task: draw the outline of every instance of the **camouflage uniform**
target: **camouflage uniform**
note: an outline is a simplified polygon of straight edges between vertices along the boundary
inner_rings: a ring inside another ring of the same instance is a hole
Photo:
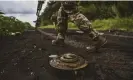
[[[57,38],[64,39],[65,39],[65,36],[68,25],[68,18],[74,23],[75,23],[78,28],[83,31],[87,33],[89,33],[91,38],[94,39],[98,36],[98,33],[92,29],[90,21],[81,13],[78,11],[78,7],[77,2],[71,1],[73,2],[67,1],[69,2],[63,2],[62,1],[61,6],[58,11],[57,18],[57,26],[56,24],[57,28],[58,34]]]
[[[54,13],[53,17],[55,18],[52,18],[55,23],[57,31],[58,32],[57,39],[52,41],[53,46],[54,45],[58,44],[62,44],[64,43],[65,35],[67,30],[68,24],[67,20],[68,21],[69,18],[73,23],[75,23],[78,28],[84,32],[89,34],[89,38],[90,36],[94,42],[95,40],[96,44],[95,45],[96,47],[92,47],[92,48],[88,47],[88,50],[92,49],[93,48],[93,49],[96,48],[95,49],[100,47],[104,44],[106,43],[106,39],[98,35],[100,34],[92,28],[91,25],[90,21],[81,13],[78,10],[78,2],[76,1],[61,1],[60,4],[61,4],[57,13],[57,18]],[[54,19],[58,18],[57,19],[57,20]]]

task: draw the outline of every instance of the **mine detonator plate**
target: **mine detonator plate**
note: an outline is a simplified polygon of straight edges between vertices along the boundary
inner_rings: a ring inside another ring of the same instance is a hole
[[[60,60],[67,63],[73,63],[78,61],[78,56],[74,54],[72,54],[68,53],[70,54],[65,54],[60,57]]]
[[[57,58],[55,58],[51,60],[50,61],[50,65],[55,68],[65,70],[76,70],[86,67],[88,65],[88,61],[87,61],[83,58],[80,56],[73,54],[67,53],[69,54],[64,54]]]

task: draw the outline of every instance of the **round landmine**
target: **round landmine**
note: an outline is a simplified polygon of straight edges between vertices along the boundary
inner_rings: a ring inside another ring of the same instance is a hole
[[[78,57],[74,54],[68,53],[63,55],[60,57],[61,62],[62,61],[68,63],[73,63],[78,61]]]
[[[56,58],[51,59],[50,61],[50,65],[55,68],[65,70],[76,70],[86,67],[88,65],[88,61],[87,61],[82,57],[71,53],[67,53],[65,54],[64,54],[60,56],[59,56]]]

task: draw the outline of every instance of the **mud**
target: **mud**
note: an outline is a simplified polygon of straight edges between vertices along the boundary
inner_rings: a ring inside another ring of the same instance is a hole
[[[133,48],[132,50],[133,44],[133,39],[131,38],[118,37],[110,36],[106,36],[108,40],[108,43],[102,48],[101,48],[99,52],[94,52],[90,53],[85,50],[85,47],[92,44],[91,40],[87,37],[89,36],[85,34],[78,34],[73,31],[69,30],[67,36],[66,40],[66,44],[64,47],[54,46],[51,45],[51,41],[48,37],[43,35],[38,32],[34,31],[25,32],[21,35],[16,36],[12,36],[3,38],[0,42],[0,80],[74,80],[75,78],[72,71],[63,71],[52,68],[49,64],[49,60],[48,56],[52,54],[58,54],[58,55],[69,52],[79,55],[83,57],[87,60],[89,61],[88,66],[81,71],[84,71],[84,76],[85,80],[132,80],[133,76]],[[46,30],[48,29],[44,30],[44,31],[52,33],[56,35],[56,32],[53,30]],[[125,33],[121,33],[121,35],[127,36],[128,33],[129,32],[123,32]],[[114,35],[115,34],[109,33],[110,34]],[[131,36],[132,32],[129,36],[133,37]]]

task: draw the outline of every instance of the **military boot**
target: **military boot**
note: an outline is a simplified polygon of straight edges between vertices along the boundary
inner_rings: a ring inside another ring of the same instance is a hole
[[[59,33],[57,36],[58,37],[54,40],[52,40],[52,45],[56,46],[54,45],[63,46],[64,46],[65,42],[64,44],[64,39],[65,39],[63,35]]]
[[[103,46],[107,43],[107,41],[105,37],[99,36],[95,38],[94,41],[94,45],[86,47],[87,50],[91,52],[92,51],[97,51]]]

